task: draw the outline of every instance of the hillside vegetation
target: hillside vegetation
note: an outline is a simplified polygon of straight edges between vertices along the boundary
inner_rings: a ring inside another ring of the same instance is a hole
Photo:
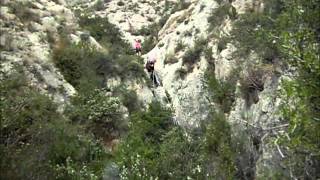
[[[62,26],[57,38],[52,41],[51,60],[66,81],[75,88],[76,93],[61,109],[51,96],[40,91],[37,87],[30,83],[24,65],[15,65],[10,72],[1,72],[1,97],[0,106],[1,112],[0,143],[1,161],[0,179],[70,179],[74,180],[119,179],[129,180],[170,179],[220,180],[243,179],[320,179],[320,28],[320,2],[316,0],[298,0],[294,1],[272,0],[265,0],[263,11],[252,10],[238,15],[231,1],[220,0],[208,19],[208,37],[197,38],[193,46],[180,42],[165,59],[163,67],[181,63],[183,68],[176,72],[176,82],[186,80],[189,74],[199,70],[198,64],[203,57],[208,64],[203,81],[208,94],[204,95],[211,104],[206,108],[209,113],[199,126],[192,128],[187,128],[176,123],[175,109],[171,106],[165,106],[160,99],[154,98],[150,104],[144,105],[139,98],[132,86],[139,85],[153,88],[147,75],[144,70],[144,59],[134,54],[130,44],[122,38],[121,31],[105,17],[91,17],[92,11],[103,5],[101,0],[90,11],[75,13],[80,28],[86,31],[77,43],[71,40],[67,26]],[[244,100],[247,110],[261,100],[259,94],[265,90],[266,77],[270,74],[274,77],[283,77],[276,92],[281,100],[277,111],[281,124],[286,125],[279,127],[275,126],[276,132],[257,127],[249,123],[240,126],[235,122],[227,120],[234,109],[238,97]],[[149,51],[159,42],[158,32],[164,25],[170,14],[187,9],[191,6],[187,1],[180,0],[172,9],[166,0],[168,14],[162,20],[140,30],[148,37],[144,42]],[[213,56],[211,40],[214,40],[218,52],[222,52],[232,44],[235,49],[231,57],[238,63],[224,80],[216,76],[216,60]],[[271,166],[262,170],[257,168],[258,160],[262,155],[264,136],[268,136],[274,150],[270,155]],[[223,33],[222,24],[229,20],[232,26],[230,33]],[[91,36],[102,46],[101,50],[89,43]],[[119,80],[117,85],[112,85],[109,80],[114,78]],[[21,15],[23,20],[27,22],[33,17]],[[167,102],[172,101],[166,90]],[[123,6],[124,1],[118,1],[118,6]],[[19,14],[25,11],[14,10]],[[186,52],[181,55],[176,54],[182,51]]]

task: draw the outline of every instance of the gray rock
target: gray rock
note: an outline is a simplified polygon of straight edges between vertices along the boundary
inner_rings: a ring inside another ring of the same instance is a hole
[[[104,170],[103,176],[103,180],[120,180],[120,173],[118,165],[116,163],[110,162],[112,163],[107,164]]]

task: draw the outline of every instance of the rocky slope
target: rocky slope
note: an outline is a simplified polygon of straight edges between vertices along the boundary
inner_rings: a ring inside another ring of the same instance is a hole
[[[236,50],[232,44],[228,44],[227,47],[220,52],[218,49],[218,38],[212,38],[208,28],[210,24],[207,20],[211,13],[217,10],[219,6],[218,2],[212,1],[200,0],[191,2],[189,7],[171,14],[167,21],[158,34],[159,40],[156,46],[149,52],[143,56],[145,60],[150,56],[156,56],[158,61],[155,68],[162,80],[163,86],[155,89],[155,97],[159,100],[170,97],[171,101],[168,103],[173,107],[175,114],[177,123],[185,127],[192,128],[198,127],[202,121],[206,119],[209,113],[216,105],[208,100],[208,93],[205,83],[205,72],[211,62],[207,57],[201,55],[200,59],[189,71],[186,64],[183,63],[183,59],[188,49],[194,48],[198,39],[208,39],[207,45],[212,52],[212,59],[214,59],[215,74],[217,79],[224,80],[232,74],[234,70],[240,66],[244,69],[248,69],[250,63],[241,63],[231,55]],[[239,81],[237,84],[235,102],[232,107],[231,112],[227,114],[228,121],[232,123],[235,137],[245,131],[250,131],[253,139],[258,141],[247,144],[248,151],[254,162],[258,162],[252,167],[256,170],[258,178],[261,172],[278,168],[282,156],[280,147],[274,145],[274,141],[278,136],[281,129],[287,127],[287,124],[281,124],[277,112],[281,100],[278,96],[277,91],[279,90],[280,76],[273,73],[268,73],[264,78],[264,82],[263,91],[256,92],[255,96],[259,100],[248,107],[246,101],[241,95]],[[131,42],[136,36],[132,35],[132,29],[140,29],[144,25],[150,24],[147,18],[151,18],[157,21],[159,19],[150,5],[156,2],[152,1],[144,2],[134,1],[126,3],[122,6],[117,5],[118,1],[113,1],[105,5],[106,9],[96,14],[105,15],[122,30],[126,38]],[[262,10],[264,5],[260,2],[256,1],[248,1],[238,0],[231,3],[239,14],[243,13],[249,9]],[[226,18],[221,27],[222,33],[228,34],[232,28],[232,20]],[[186,48],[177,52],[175,50],[180,43],[186,44]],[[146,96],[146,92],[141,92],[137,91],[141,97],[150,100],[150,96]],[[178,60],[172,63],[166,63],[167,59],[174,57]],[[140,16],[142,9],[149,9],[143,13],[144,17]],[[270,67],[270,72],[274,72],[276,67]],[[180,71],[185,73],[184,78],[179,75]],[[243,71],[241,76],[245,76],[249,72]],[[129,7],[136,6],[138,11]],[[244,162],[249,159],[242,158]],[[255,61],[254,56],[251,61]]]
[[[162,81],[163,86],[150,89],[139,84],[127,82],[146,104],[156,99],[173,108],[176,122],[180,125],[187,128],[197,128],[200,124],[217,105],[208,100],[209,95],[205,82],[205,72],[213,63],[215,68],[215,76],[220,80],[226,80],[239,65],[245,70],[250,65],[233,58],[232,54],[235,50],[235,46],[229,43],[223,51],[218,50],[218,38],[212,37],[208,29],[210,25],[207,19],[220,5],[215,1],[199,0],[197,1],[190,1],[190,5],[171,14],[162,28],[158,33],[158,40],[157,45],[143,56],[146,61],[149,56],[157,56],[157,62],[155,68]],[[47,0],[31,1],[10,1],[2,0],[0,25],[1,23],[1,70],[8,73],[15,63],[22,65],[28,73],[28,77],[33,84],[42,91],[52,96],[55,101],[62,105],[68,102],[69,97],[76,93],[75,89],[67,82],[53,64],[51,59],[52,41],[57,41],[57,33],[61,28],[67,29],[72,39],[76,42],[80,41],[82,32],[77,24],[73,12],[69,9],[78,10],[83,10],[97,5],[98,1],[51,1]],[[277,168],[283,155],[280,148],[274,143],[279,135],[279,130],[286,127],[286,124],[281,124],[277,111],[281,101],[277,94],[282,77],[275,73],[267,73],[264,78],[263,90],[254,92],[255,100],[249,107],[246,101],[241,95],[239,81],[236,88],[235,99],[230,112],[226,114],[228,121],[233,125],[234,137],[244,131],[250,130],[252,137],[257,142],[250,142],[247,147],[253,162],[253,166],[256,170],[256,176],[267,168],[271,170]],[[160,20],[165,11],[165,1],[149,0],[151,1],[137,0],[128,1],[115,0],[100,3],[95,14],[97,16],[108,17],[111,22],[120,28],[124,36],[130,43],[137,37],[145,38],[137,33],[142,28]],[[205,47],[210,50],[210,57],[201,54],[200,59],[190,67],[182,60],[188,51],[198,45],[197,41],[202,39],[207,40]],[[264,5],[256,1],[237,0],[231,3],[238,13],[243,13],[249,9],[262,10]],[[232,28],[232,20],[226,18],[221,25],[222,32],[228,34]],[[107,84],[114,87],[120,82],[116,79],[109,79]],[[104,49],[91,37],[91,43],[99,49]],[[185,49],[175,50],[180,43],[185,45]],[[172,57],[177,59],[173,62],[166,62]],[[249,72],[243,71],[240,75],[245,76]],[[275,71],[276,67],[271,67],[271,72]],[[214,62],[209,61],[212,57]]]
[[[54,41],[56,35],[59,27],[63,22],[67,26],[74,29],[77,27],[72,12],[64,6],[64,3],[60,4],[50,1],[3,1],[1,4],[1,17],[0,21],[1,25],[1,61],[2,71],[7,72],[17,64],[22,65],[25,69],[32,84],[42,91],[51,95],[55,101],[62,105],[67,102],[67,99],[75,93],[74,88],[68,83],[64,79],[57,69],[53,64],[51,60],[51,49],[50,41]]]

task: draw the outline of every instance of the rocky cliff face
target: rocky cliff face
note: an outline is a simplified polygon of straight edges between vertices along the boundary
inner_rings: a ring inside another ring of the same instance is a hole
[[[69,97],[76,93],[74,89],[69,83],[67,83],[57,69],[53,64],[51,60],[51,43],[56,40],[58,30],[63,24],[67,27],[73,29],[77,28],[73,14],[70,9],[66,8],[64,3],[60,3],[51,1],[3,1],[1,4],[1,17],[0,21],[1,25],[1,61],[2,71],[7,72],[16,65],[23,65],[31,84],[39,88],[42,92],[47,93],[52,96],[55,101],[62,105],[67,102]]]
[[[3,73],[10,72],[11,68],[17,65],[22,65],[32,85],[36,87],[41,91],[52,96],[53,100],[63,107],[65,103],[68,103],[69,98],[76,93],[75,89],[67,82],[55,66],[54,66],[52,58],[52,49],[54,45],[58,40],[58,33],[62,31],[68,31],[69,38],[76,43],[80,41],[80,37],[83,33],[79,27],[73,12],[68,8],[67,4],[64,0],[50,1],[45,0],[37,1],[7,1],[5,0],[1,2],[1,17],[0,21],[1,25],[1,35],[0,39],[1,47],[1,69]],[[90,43],[98,48],[102,47],[90,36]]]
[[[220,5],[215,1],[200,0],[198,1],[190,1],[188,6],[171,14],[162,28],[158,33],[156,46],[143,56],[146,61],[149,56],[154,56],[158,59],[155,68],[161,79],[163,86],[151,89],[137,84],[131,84],[131,88],[137,92],[139,96],[146,104],[156,99],[173,108],[176,122],[180,125],[189,128],[198,127],[202,121],[206,119],[209,113],[216,105],[208,100],[209,95],[205,82],[205,73],[209,66],[214,66],[216,79],[225,80],[239,65],[246,69],[247,63],[241,63],[232,57],[232,53],[236,49],[230,42],[223,51],[218,50],[217,39],[208,32],[209,23],[207,19]],[[57,33],[61,28],[68,29],[71,38],[76,42],[80,41],[81,30],[78,26],[73,13],[69,8],[80,9],[95,6],[97,1],[53,1],[46,0],[32,1],[7,1],[3,0],[1,8],[1,54],[1,70],[8,73],[15,64],[23,65],[32,84],[51,96],[62,105],[68,102],[69,97],[76,93],[75,89],[66,81],[53,64],[51,58],[52,42],[57,40]],[[235,96],[235,101],[232,106],[231,112],[226,114],[228,121],[233,125],[235,134],[252,128],[254,138],[258,139],[255,143],[256,149],[252,152],[255,156],[253,161],[257,162],[255,166],[258,172],[267,168],[276,168],[277,160],[281,159],[281,155],[272,140],[277,139],[277,130],[286,126],[281,126],[277,111],[281,100],[276,93],[279,88],[280,76],[271,73],[266,75],[262,90],[254,93],[258,100],[249,106],[241,94],[238,80]],[[144,27],[159,21],[162,15],[166,13],[165,1],[148,1],[138,0],[126,1],[117,0],[101,2],[94,15],[108,17],[110,21],[120,28],[124,36],[130,43],[137,37],[142,38],[137,32]],[[204,48],[211,52],[209,57],[201,53],[199,60],[190,65],[183,60],[189,49],[197,48],[199,40],[206,40]],[[248,8],[260,10],[264,6],[256,1],[237,0],[231,3],[238,13],[244,13]],[[228,34],[232,28],[232,20],[226,18],[221,27],[224,33]],[[108,79],[109,85],[118,83],[116,79]],[[92,38],[92,44],[103,50],[101,46]],[[184,48],[176,49],[183,44]]]
[[[215,66],[215,76],[220,80],[225,80],[232,74],[234,70],[240,67],[245,70],[240,75],[245,76],[250,63],[239,63],[240,61],[231,55],[235,50],[235,46],[229,43],[221,52],[218,48],[218,39],[212,36],[208,29],[210,25],[207,20],[211,13],[216,11],[221,5],[214,1],[198,0],[200,1],[191,1],[189,6],[170,15],[163,27],[158,33],[158,42],[154,48],[143,56],[146,61],[149,56],[154,56],[158,59],[155,68],[162,81],[163,86],[153,89],[154,95],[152,99],[150,91],[141,91],[137,88],[138,95],[147,102],[150,102],[154,98],[159,100],[168,105],[173,107],[177,123],[188,128],[194,128],[199,126],[202,121],[206,119],[210,111],[212,111],[216,105],[208,100],[209,97],[205,82],[205,73],[208,67]],[[281,124],[277,111],[280,104],[281,100],[278,96],[279,84],[281,80],[279,73],[267,73],[264,78],[263,90],[254,93],[256,101],[249,106],[240,91],[240,81],[235,82],[236,86],[235,101],[232,106],[231,112],[226,114],[228,121],[233,125],[234,137],[249,130],[252,137],[257,142],[251,142],[247,144],[248,152],[253,162],[257,162],[253,167],[257,171],[257,176],[267,169],[272,171],[272,168],[278,168],[278,163],[281,158],[281,150],[277,149],[273,142],[278,136],[278,131],[287,126]],[[138,30],[145,26],[151,25],[150,21],[158,21],[160,18],[155,9],[158,6],[152,6],[156,1],[131,1],[119,7],[119,1],[113,1],[110,3],[105,4],[106,9],[99,12],[97,14],[106,16],[123,31],[125,37],[131,43],[136,36],[132,34],[132,29]],[[199,60],[190,67],[182,61],[188,50],[200,45],[195,42],[202,39],[207,39],[206,48],[210,50],[211,57],[205,56],[203,52]],[[238,14],[244,13],[251,8],[257,11],[262,11],[264,6],[263,2],[238,0],[231,3]],[[233,20],[227,19],[222,22],[221,29],[223,34],[227,34],[231,31]],[[177,51],[177,46],[181,46],[182,43],[185,47]],[[276,67],[272,67],[270,71],[274,72]],[[254,55],[249,61],[255,61]],[[214,60],[212,65],[211,58]],[[249,161],[244,158],[243,161]],[[173,62],[167,62],[173,60]]]

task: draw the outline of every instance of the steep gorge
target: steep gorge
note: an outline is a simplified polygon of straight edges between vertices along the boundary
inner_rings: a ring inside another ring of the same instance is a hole
[[[124,86],[126,91],[135,92],[137,96],[132,102],[121,102],[116,113],[123,115],[110,118],[128,119],[132,110],[127,105],[146,108],[154,101],[158,101],[165,107],[172,109],[173,113],[171,121],[183,128],[185,132],[192,134],[194,130],[210,129],[209,119],[217,120],[216,113],[224,117],[225,122],[230,125],[231,131],[224,135],[237,143],[233,147],[239,148],[235,151],[236,177],[240,179],[254,179],[275,178],[300,179],[303,173],[303,178],[318,179],[319,155],[311,153],[303,160],[311,165],[298,175],[292,172],[291,166],[283,165],[285,161],[291,160],[295,152],[290,150],[289,145],[279,143],[288,137],[290,123],[281,113],[281,107],[288,101],[282,93],[284,89],[283,83],[291,80],[296,71],[281,61],[277,54],[263,56],[252,49],[246,52],[236,40],[241,39],[241,34],[234,34],[238,20],[248,12],[260,14],[272,4],[264,1],[247,1],[243,0],[227,1],[210,1],[206,0],[182,1],[133,0],[129,1],[116,0],[108,1],[71,1],[57,0],[19,1],[15,2],[2,0],[1,15],[1,80],[17,65],[22,66],[29,83],[42,93],[50,96],[59,106],[59,112],[63,112],[70,103],[70,99],[78,94],[77,89],[68,82],[61,71],[52,60],[53,54],[61,36],[61,31],[73,43],[80,44],[84,41],[89,42],[89,47],[85,46],[80,52],[92,46],[95,52],[109,55],[103,58],[97,57],[97,63],[104,62],[104,59],[113,58],[118,61],[114,66],[107,63],[97,67],[102,67],[101,83],[108,97],[119,96],[119,90]],[[117,27],[123,39],[130,45],[135,38],[142,38],[145,50],[142,59],[131,60],[125,53],[115,54],[109,51],[117,50],[116,43],[109,43],[103,39],[95,39],[95,37],[103,36],[103,32],[90,32],[90,27],[85,23],[79,23],[80,15],[89,19],[106,18]],[[101,133],[99,128],[93,126],[93,134],[97,136],[105,136],[104,140],[112,153],[114,144],[117,145],[123,131],[119,125],[112,123],[112,127]],[[152,87],[148,81],[148,76],[141,73],[143,65],[150,55],[158,58],[155,68],[160,77],[163,85],[158,87]],[[206,178],[228,179],[232,176],[219,176],[219,172],[214,172]],[[219,167],[219,159],[214,159],[208,163],[208,169]],[[99,104],[92,105],[102,113],[111,109],[99,109]],[[124,65],[129,64],[128,69],[112,70]],[[106,102],[111,108],[116,100],[111,99]],[[259,31],[259,25],[247,31]],[[119,168],[108,165],[104,170],[113,169]],[[153,178],[146,174],[139,178]],[[120,96],[127,97],[121,90]],[[104,180],[112,177],[105,175]],[[240,57],[238,52],[246,54]],[[95,118],[94,112],[89,118]],[[227,159],[231,157],[221,153]],[[201,180],[203,176],[194,176]],[[85,107],[91,107],[89,102]],[[136,62],[143,63],[138,66]],[[107,119],[105,124],[111,122]]]

